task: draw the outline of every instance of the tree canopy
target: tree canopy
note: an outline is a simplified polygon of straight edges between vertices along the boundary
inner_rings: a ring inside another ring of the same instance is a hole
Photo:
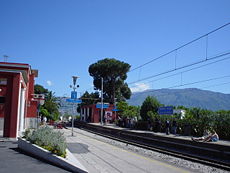
[[[56,101],[56,97],[54,96],[54,92],[50,91],[47,89],[46,89],[41,85],[36,84],[34,88],[34,93],[37,94],[45,94],[45,101],[44,105],[41,106],[40,110],[40,114],[43,116],[49,118],[47,119],[57,120],[59,116],[59,112],[58,110],[59,106]]]
[[[148,96],[143,103],[140,110],[140,115],[145,122],[147,120],[152,118],[150,116],[153,112],[153,114],[157,114],[158,109],[160,105],[159,101],[156,98]],[[151,111],[152,113],[149,112]]]
[[[131,95],[131,91],[128,86],[128,84],[124,82],[127,78],[127,73],[130,69],[130,65],[127,63],[117,60],[113,58],[106,58],[104,59],[99,61],[95,63],[90,65],[88,70],[91,77],[92,75],[93,79],[93,83],[96,90],[101,90],[101,79],[102,77],[104,82],[103,85],[103,95],[105,99],[106,100],[112,103],[114,103],[116,97],[118,101],[122,100],[129,99]]]
[[[121,117],[127,117],[131,118],[132,117],[137,117],[138,119],[139,115],[139,107],[135,106],[128,105],[128,103],[123,101],[119,102],[118,101],[117,108],[120,110],[119,115],[121,115]]]
[[[47,88],[46,90],[42,85],[36,84],[34,87],[34,93],[37,94],[47,94],[49,92]]]
[[[99,93],[98,92],[90,93],[87,91],[81,96],[82,101],[82,105],[88,105],[97,103],[100,99],[99,98]]]

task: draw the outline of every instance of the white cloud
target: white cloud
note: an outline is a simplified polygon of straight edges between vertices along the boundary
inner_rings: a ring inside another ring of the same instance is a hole
[[[150,85],[143,83],[136,83],[135,86],[130,88],[132,92],[140,92],[150,89]]]
[[[49,80],[46,81],[46,82],[48,86],[52,86],[53,85],[51,81]]]

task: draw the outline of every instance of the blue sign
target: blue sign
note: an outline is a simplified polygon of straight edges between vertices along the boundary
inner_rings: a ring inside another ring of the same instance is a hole
[[[112,111],[121,111],[118,109],[112,109]]]
[[[82,103],[82,100],[80,99],[75,100],[77,99],[66,99],[67,102],[76,103]]]
[[[164,107],[159,107],[158,112],[158,114],[163,115],[173,115],[173,107],[171,106],[168,106]]]
[[[72,91],[71,94],[71,99],[77,100],[77,92],[76,91]]]
[[[102,108],[102,104],[96,104],[96,108]],[[109,104],[103,104],[103,108],[108,108],[109,106]]]

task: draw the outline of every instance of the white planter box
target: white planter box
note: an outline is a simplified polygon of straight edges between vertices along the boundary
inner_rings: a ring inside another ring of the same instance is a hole
[[[67,149],[67,154],[66,158],[65,158],[55,155],[48,151],[34,144],[32,144],[24,139],[22,138],[18,138],[18,148],[37,157],[47,161],[65,169],[72,172],[83,173],[88,173],[88,172],[82,164],[75,158],[71,152]]]

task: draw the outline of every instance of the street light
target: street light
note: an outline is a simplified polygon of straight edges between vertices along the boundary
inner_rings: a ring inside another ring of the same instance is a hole
[[[73,87],[72,86],[71,84],[70,87],[71,88],[73,88],[74,95],[75,95],[75,90],[78,89],[76,88],[80,86],[78,84],[76,87],[76,82],[79,77],[77,76],[72,76],[73,80]],[[76,104],[73,103],[73,108],[72,121],[72,135],[73,137],[73,133],[74,121],[73,115],[75,112],[75,106],[74,105]],[[72,99],[76,100],[77,98],[77,93],[76,96],[74,96],[74,98]]]
[[[73,85],[74,86],[70,85],[70,88],[73,88],[74,92],[77,88],[78,87],[80,86],[78,84],[76,87],[76,82],[78,78],[81,78],[78,76],[72,76],[73,80]]]

